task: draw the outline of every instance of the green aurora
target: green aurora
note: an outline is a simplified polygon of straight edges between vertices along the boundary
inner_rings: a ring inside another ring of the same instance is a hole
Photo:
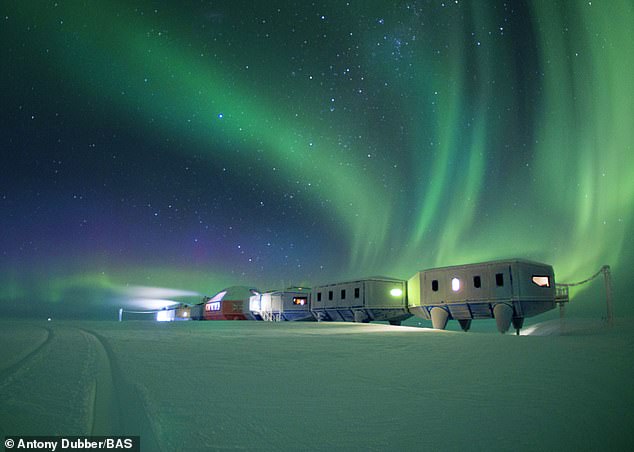
[[[13,2],[2,6],[3,28],[3,85],[53,80],[73,95],[63,101],[53,91],[38,94],[70,111],[79,102],[107,127],[112,118],[164,145],[151,152],[155,160],[189,158],[192,146],[211,168],[241,168],[250,188],[249,203],[258,189],[293,195],[298,217],[311,216],[309,245],[296,247],[303,265],[280,266],[281,257],[257,257],[259,270],[252,270],[241,256],[219,258],[210,252],[206,261],[187,266],[187,250],[172,268],[170,260],[131,259],[125,263],[81,253],[23,256],[5,243],[1,278],[7,300],[28,300],[32,293],[60,304],[74,290],[84,300],[94,288],[99,298],[127,285],[178,287],[208,294],[234,282],[267,287],[285,282],[307,284],[382,273],[404,278],[423,268],[516,256],[552,263],[561,282],[583,279],[607,262],[622,276],[634,257],[628,246],[634,211],[634,81],[634,4],[624,1],[511,2],[511,12],[499,2],[398,2],[389,8],[382,2],[324,2],[321,8],[282,2],[254,6],[249,2],[219,2],[202,23],[200,6],[146,2]],[[3,104],[14,117],[21,100],[5,92]],[[280,213],[268,204],[250,219],[258,229],[258,217]],[[2,185],[5,205],[21,187]],[[10,152],[20,148],[20,133],[13,125]],[[8,230],[29,219],[17,214],[8,221]],[[37,272],[25,271],[26,264],[37,260]],[[305,238],[298,225],[294,243]],[[276,231],[272,219],[264,227]],[[5,238],[15,242],[18,232]]]

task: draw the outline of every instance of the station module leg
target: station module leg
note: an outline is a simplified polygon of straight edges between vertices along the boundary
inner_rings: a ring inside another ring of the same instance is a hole
[[[449,314],[446,310],[438,307],[431,308],[432,325],[434,329],[445,329],[448,320]]]
[[[503,303],[499,303],[494,306],[493,313],[497,326],[499,333],[505,334],[508,330],[511,324],[512,319],[513,315],[513,308],[507,304]]]
[[[369,317],[365,311],[357,310],[358,311],[354,311],[354,321],[358,323],[367,323],[371,322]]]
[[[523,326],[524,320],[524,318],[522,317],[516,317],[512,319],[513,328],[514,327],[516,331],[517,336],[518,335],[520,335],[520,331]]]
[[[472,320],[473,319],[459,319],[458,321],[463,331],[467,332],[470,328]]]

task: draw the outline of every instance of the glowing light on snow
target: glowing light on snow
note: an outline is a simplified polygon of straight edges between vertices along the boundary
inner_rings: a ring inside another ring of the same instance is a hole
[[[532,326],[525,327],[521,329],[520,334],[521,335],[532,335],[536,330],[536,326],[534,325],[530,325]]]

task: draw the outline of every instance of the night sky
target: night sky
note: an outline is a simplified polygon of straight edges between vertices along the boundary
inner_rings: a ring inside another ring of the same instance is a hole
[[[227,285],[244,284],[265,290],[291,285],[310,285],[378,274],[406,279],[420,269],[516,256],[551,263],[559,281],[578,281],[610,263],[620,292],[627,290],[634,262],[632,242],[634,203],[634,3],[628,0],[558,1],[224,1],[5,1],[0,7],[0,152],[0,296],[3,313],[107,313],[138,298],[175,299],[193,293],[212,295]],[[634,310],[625,301],[616,311]]]

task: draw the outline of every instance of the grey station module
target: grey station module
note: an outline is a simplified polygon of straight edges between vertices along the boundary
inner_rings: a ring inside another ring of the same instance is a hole
[[[407,309],[407,289],[405,281],[397,279],[382,277],[369,278],[340,283],[324,285],[313,288],[311,299],[311,309],[318,321],[352,321],[356,322],[387,321],[391,324],[399,325],[401,321],[412,316]]]
[[[408,303],[410,312],[419,317],[432,321],[433,328],[444,329],[449,319],[457,319],[464,331],[469,330],[472,319],[495,318],[498,330],[503,333],[507,331],[512,323],[518,334],[525,318],[545,312],[555,307],[556,299],[555,278],[552,266],[546,264],[520,259],[512,259],[431,269],[418,272],[408,282]]]

